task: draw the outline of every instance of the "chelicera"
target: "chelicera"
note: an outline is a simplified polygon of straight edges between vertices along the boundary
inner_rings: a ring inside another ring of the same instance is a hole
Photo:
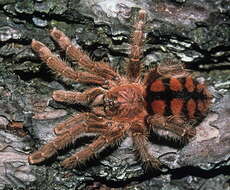
[[[56,154],[59,150],[63,149],[69,144],[75,142],[79,137],[92,135],[97,137],[92,142],[83,149],[63,161],[61,165],[67,168],[73,168],[89,159],[107,147],[121,141],[128,136],[132,138],[133,144],[140,159],[146,164],[152,168],[159,168],[161,164],[160,160],[150,153],[147,147],[149,143],[148,137],[152,133],[156,133],[164,137],[172,137],[179,140],[183,139],[188,140],[196,135],[196,131],[193,122],[203,117],[207,113],[211,98],[209,91],[203,82],[196,80],[192,73],[185,69],[182,64],[169,61],[156,66],[152,69],[142,75],[141,71],[144,41],[145,37],[144,29],[147,15],[145,10],[140,10],[136,19],[131,39],[129,60],[125,62],[126,66],[126,74],[120,74],[110,67],[108,63],[101,61],[92,61],[87,54],[83,52],[80,48],[73,45],[68,37],[62,32],[55,28],[51,30],[50,35],[59,45],[71,59],[78,63],[80,67],[84,68],[85,72],[74,70],[50,51],[45,45],[38,41],[32,40],[32,48],[39,56],[44,63],[50,68],[58,74],[75,82],[96,84],[97,86],[86,90],[83,92],[59,90],[53,92],[52,98],[56,101],[74,104],[81,104],[89,107],[91,111],[74,115],[57,125],[54,130],[57,137],[43,146],[38,150],[30,155],[28,159],[30,164],[36,164],[48,159]]]

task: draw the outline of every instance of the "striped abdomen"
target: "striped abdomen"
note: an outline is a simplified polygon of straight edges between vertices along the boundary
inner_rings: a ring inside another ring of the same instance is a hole
[[[210,102],[210,95],[205,85],[192,78],[190,75],[185,77],[178,78],[170,77],[172,78],[157,79],[151,82],[148,87],[147,93],[148,111],[152,114],[156,114],[156,113],[167,116],[180,116],[189,118],[193,118],[197,116],[202,116],[207,112]]]

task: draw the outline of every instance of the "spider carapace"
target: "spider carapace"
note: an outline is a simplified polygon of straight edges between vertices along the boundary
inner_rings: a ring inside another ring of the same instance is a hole
[[[58,90],[54,91],[52,96],[55,101],[76,104],[81,104],[89,107],[91,111],[77,114],[58,124],[54,130],[57,136],[56,138],[44,145],[37,151],[30,155],[28,159],[30,164],[37,164],[53,156],[60,150],[84,136],[95,136],[95,139],[83,149],[63,161],[62,165],[67,168],[73,168],[77,165],[96,155],[108,146],[118,143],[127,136],[131,137],[139,159],[152,168],[160,168],[161,162],[148,151],[149,138],[150,133],[156,133],[164,137],[171,137],[179,140],[183,139],[187,140],[194,136],[196,132],[193,122],[206,115],[211,100],[211,96],[204,83],[200,80],[196,80],[192,73],[185,69],[181,63],[175,63],[171,61],[167,61],[142,74],[141,71],[144,41],[145,37],[144,30],[147,15],[145,10],[140,10],[133,27],[134,28],[131,39],[129,60],[126,63],[126,75],[117,73],[109,64],[102,61],[96,62],[91,60],[80,48],[73,45],[68,37],[62,32],[55,28],[51,30],[50,34],[53,39],[66,53],[72,59],[80,65],[85,71],[77,71],[73,69],[52,53],[45,45],[38,41],[32,40],[32,48],[47,65],[47,66],[60,75],[73,81],[81,83],[92,83],[98,85],[82,92]]]

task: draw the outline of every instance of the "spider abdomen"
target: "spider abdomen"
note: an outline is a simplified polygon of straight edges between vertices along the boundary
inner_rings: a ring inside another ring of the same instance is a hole
[[[206,87],[203,83],[193,78],[189,75],[185,75],[187,76],[181,77],[182,76],[176,77],[163,78],[161,77],[156,79],[151,82],[148,87],[147,93],[148,111],[152,114],[158,114],[168,116],[172,116],[170,115],[181,117],[185,117],[191,119],[197,116],[202,116],[207,110],[209,106],[210,100],[210,96]]]

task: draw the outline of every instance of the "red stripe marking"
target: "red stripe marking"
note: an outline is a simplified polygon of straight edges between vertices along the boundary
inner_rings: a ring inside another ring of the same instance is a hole
[[[193,81],[193,79],[190,75],[189,77],[186,77],[185,85],[185,89],[186,88],[188,92],[193,92],[195,88]]]
[[[196,88],[198,93],[202,92],[202,91],[205,87],[205,85],[200,83],[198,84],[197,84]]]
[[[172,114],[178,116],[180,115],[182,110],[183,104],[184,102],[182,98],[175,98],[170,102],[171,110]]]
[[[202,114],[207,112],[210,104],[210,100],[206,100],[208,99],[205,100],[201,101],[203,100],[198,100],[198,106],[197,104],[198,108],[198,109]]]
[[[198,108],[198,109],[201,113],[204,112],[205,108],[204,110],[204,102],[200,100],[198,100],[198,106],[197,104]]]
[[[189,118],[194,118],[194,116],[196,109],[196,102],[192,99],[191,99],[187,102],[187,106],[188,114]]]
[[[170,80],[170,84],[168,85],[170,85],[170,89],[173,91],[181,91],[182,89],[182,85],[180,81],[176,78],[172,77]]]
[[[152,107],[153,112],[156,113],[163,115],[164,114],[166,105],[164,101],[162,100],[154,100],[151,105]]]
[[[162,81],[163,80],[157,79],[159,80],[155,80],[151,85],[151,86],[150,90],[154,92],[160,92],[165,91],[165,87]]]

